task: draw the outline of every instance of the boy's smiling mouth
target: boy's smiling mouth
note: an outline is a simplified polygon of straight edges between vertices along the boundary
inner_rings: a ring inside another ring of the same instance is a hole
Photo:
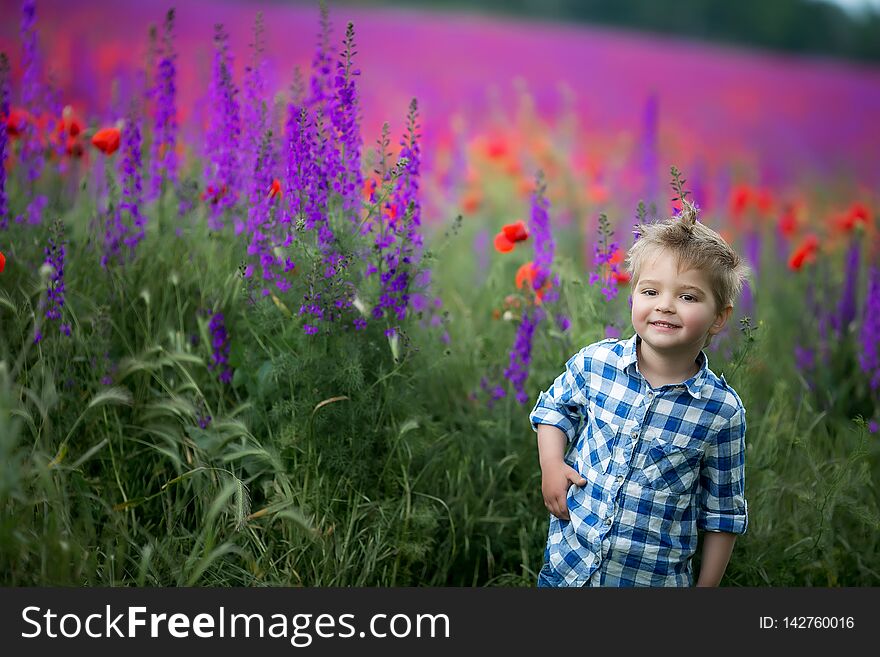
[[[649,324],[659,328],[670,329],[680,328],[680,326],[663,321],[656,321],[652,322],[649,322]]]

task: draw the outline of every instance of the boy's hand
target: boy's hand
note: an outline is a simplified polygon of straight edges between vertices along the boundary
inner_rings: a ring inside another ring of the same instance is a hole
[[[563,461],[542,466],[542,493],[546,508],[555,516],[560,519],[569,520],[569,513],[567,505],[567,491],[571,483],[582,486],[587,482],[578,472]]]

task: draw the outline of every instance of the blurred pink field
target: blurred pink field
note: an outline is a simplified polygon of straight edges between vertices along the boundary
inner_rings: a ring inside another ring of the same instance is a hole
[[[371,145],[383,122],[390,121],[393,135],[400,135],[409,98],[416,96],[420,104],[428,168],[434,145],[449,145],[456,115],[475,133],[488,127],[494,106],[512,110],[516,100],[514,79],[524,80],[540,116],[552,121],[563,111],[562,86],[571,90],[578,123],[574,160],[588,161],[597,142],[615,134],[635,144],[641,137],[647,98],[656,93],[661,164],[666,172],[671,158],[686,166],[696,160],[711,178],[733,167],[739,177],[756,184],[777,186],[818,177],[827,182],[846,180],[871,188],[880,183],[880,129],[880,68],[836,62],[763,54],[635,34],[547,23],[528,23],[468,15],[331,5],[330,15],[337,47],[349,20],[355,24],[365,145]],[[201,116],[208,88],[213,24],[222,22],[230,33],[237,79],[241,78],[257,10],[265,12],[269,89],[285,91],[298,65],[307,77],[319,27],[318,3],[290,6],[259,3],[143,0],[138,3],[38,1],[37,21],[42,51],[65,96],[87,118],[114,119],[110,101],[114,78],[123,98],[132,90],[132,68],[144,62],[149,24],[161,24],[166,9],[176,7],[180,113],[184,122]],[[20,3],[1,0],[0,48],[11,54],[15,103],[18,99],[21,58],[18,34]]]

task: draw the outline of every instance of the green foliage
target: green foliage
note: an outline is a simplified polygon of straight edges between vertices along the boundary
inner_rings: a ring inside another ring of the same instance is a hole
[[[32,343],[44,282],[20,263],[40,261],[42,230],[14,226],[7,235],[15,249],[0,286],[0,562],[4,585],[396,586],[453,585],[533,586],[540,565],[547,529],[534,436],[527,413],[509,394],[490,408],[479,393],[481,377],[500,384],[514,336],[516,315],[492,317],[508,297],[521,304],[529,301],[513,284],[516,269],[530,258],[525,248],[492,259],[484,272],[470,252],[480,226],[460,223],[428,240],[436,294],[445,302],[438,326],[430,326],[430,313],[414,314],[403,326],[395,358],[382,325],[307,337],[293,298],[252,297],[237,271],[239,253],[231,235],[211,235],[184,222],[183,237],[151,225],[139,259],[124,270],[101,271],[82,227],[88,209],[78,205],[66,218],[70,239],[66,314],[74,329],[70,339],[50,329],[39,344]],[[790,346],[804,328],[786,319],[797,315],[800,279],[781,280],[771,263],[756,311],[761,322],[712,346],[711,365],[740,391],[748,410],[747,496],[752,524],[737,544],[725,584],[742,586],[782,585],[861,586],[879,584],[878,441],[858,418],[870,416],[869,394],[854,373],[852,347],[842,345],[812,391],[792,366]],[[533,398],[550,384],[574,350],[603,337],[606,324],[626,325],[626,293],[607,304],[573,259],[563,255],[553,265],[561,280],[558,310],[572,319],[565,333],[546,320],[536,336],[527,390]],[[234,380],[226,387],[208,367],[211,349],[206,313],[222,309],[228,319]]]

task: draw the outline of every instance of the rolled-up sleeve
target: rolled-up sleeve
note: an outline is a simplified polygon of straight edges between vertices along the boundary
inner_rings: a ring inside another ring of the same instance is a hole
[[[715,441],[708,446],[703,457],[700,474],[700,508],[696,524],[700,530],[726,532],[737,534],[745,533],[748,523],[747,503],[744,494],[745,437],[746,429],[745,409],[741,407],[720,430]]]
[[[535,432],[539,424],[545,424],[557,427],[565,434],[570,443],[579,434],[583,420],[583,406],[585,401],[586,373],[589,369],[588,364],[589,353],[588,348],[584,348],[568,360],[565,371],[558,376],[549,389],[539,394],[537,401],[530,415],[531,426]]]

